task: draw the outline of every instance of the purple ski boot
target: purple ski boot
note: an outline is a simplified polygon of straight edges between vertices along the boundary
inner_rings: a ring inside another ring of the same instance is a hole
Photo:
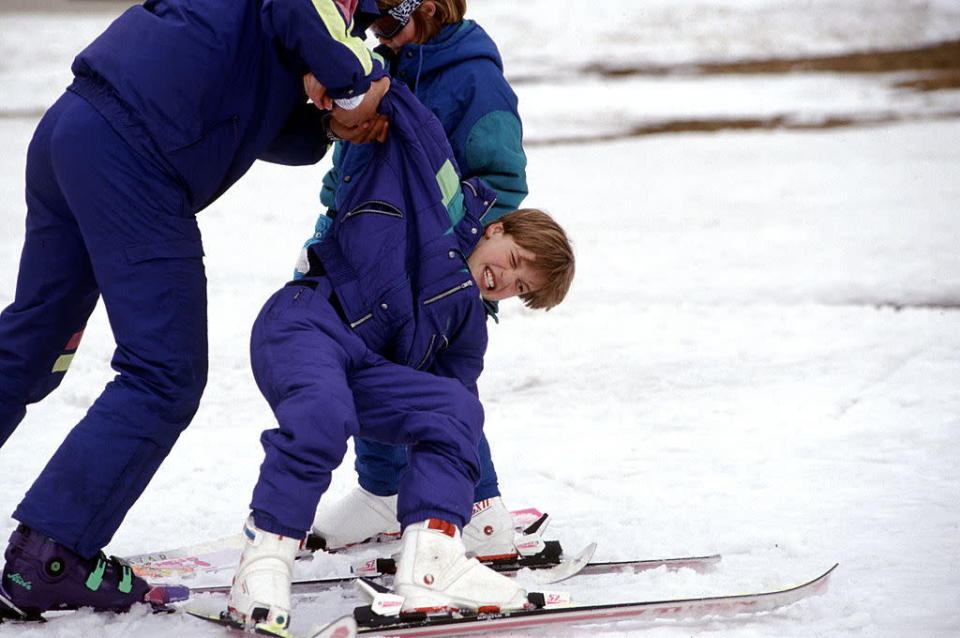
[[[36,621],[42,612],[90,607],[100,611],[127,611],[134,603],[151,603],[156,606],[186,598],[186,587],[152,587],[141,578],[134,575],[129,565],[114,557],[107,558],[102,552],[90,559],[85,559],[47,537],[21,524],[13,533],[5,553],[6,562],[0,584],[0,616]]]

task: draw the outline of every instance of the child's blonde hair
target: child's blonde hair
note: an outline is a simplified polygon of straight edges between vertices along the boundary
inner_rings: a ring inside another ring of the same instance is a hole
[[[463,20],[466,12],[466,0],[427,0],[435,5],[434,15],[430,16],[421,4],[411,17],[415,25],[415,31],[414,42],[418,44],[425,43],[437,34],[444,25],[457,23]],[[382,12],[399,5],[403,0],[377,0],[378,7]]]
[[[545,283],[539,290],[519,295],[528,308],[548,310],[563,301],[571,285],[575,272],[575,258],[571,244],[565,232],[553,218],[542,210],[530,208],[516,210],[497,219],[504,226],[504,233],[510,235],[518,245],[534,254],[536,259],[530,265],[545,277]]]

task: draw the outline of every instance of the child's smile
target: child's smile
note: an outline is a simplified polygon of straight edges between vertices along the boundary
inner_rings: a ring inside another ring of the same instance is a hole
[[[535,255],[517,244],[511,235],[504,233],[502,224],[494,223],[487,227],[482,238],[468,259],[471,274],[479,287],[483,298],[489,301],[498,301],[515,296],[533,292],[543,285],[543,275],[534,268]]]

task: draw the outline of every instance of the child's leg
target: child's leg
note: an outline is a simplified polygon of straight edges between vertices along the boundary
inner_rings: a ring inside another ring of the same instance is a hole
[[[260,439],[266,453],[251,504],[257,528],[295,538],[302,538],[310,528],[319,499],[329,486],[330,474],[341,462],[347,448],[347,441],[357,430],[357,420],[346,370],[360,364],[366,349],[364,344],[343,322],[329,303],[330,288],[326,280],[310,281],[317,289],[304,285],[287,286],[275,294],[266,304],[254,324],[251,342],[251,356],[255,380],[274,412],[279,427],[264,432]]]
[[[330,473],[342,462],[349,436],[358,435],[385,443],[410,446],[410,464],[402,482],[399,515],[401,521],[439,517],[461,526],[470,520],[474,484],[479,476],[477,445],[483,420],[481,403],[459,382],[392,363],[368,351],[362,341],[346,326],[329,303],[330,287],[325,279],[318,280],[315,289],[303,283],[286,287],[270,298],[254,325],[251,346],[252,362],[257,383],[272,408],[280,426],[261,435],[266,455],[251,505],[258,528],[291,537],[302,537],[311,525],[318,500],[329,485]]]
[[[327,280],[305,278],[280,290],[265,304],[253,326],[251,341],[251,359],[256,382],[276,415],[278,427],[261,434],[265,455],[251,503],[252,515],[244,525],[244,549],[226,602],[233,618],[244,622],[257,619],[283,627],[287,624],[290,610],[290,581],[296,552],[312,521],[319,498],[329,486],[331,471],[341,463],[347,440],[356,430],[356,417],[346,371],[361,363],[365,346],[344,324],[329,302],[330,290]]]
[[[483,412],[479,400],[457,381],[381,360],[374,365],[356,370],[350,379],[360,424],[359,436],[383,442],[409,446],[409,465],[400,482],[398,516],[402,525],[431,518],[439,518],[461,527],[470,521],[474,489],[480,470],[477,447],[482,428]]]

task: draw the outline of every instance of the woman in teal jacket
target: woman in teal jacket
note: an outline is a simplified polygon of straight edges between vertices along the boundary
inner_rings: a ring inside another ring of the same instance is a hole
[[[375,50],[386,59],[391,77],[407,84],[418,99],[438,117],[450,142],[463,179],[478,177],[497,193],[497,203],[484,222],[489,223],[504,214],[518,208],[527,194],[526,159],[522,146],[522,130],[517,108],[517,97],[503,75],[502,61],[495,43],[477,23],[463,19],[465,0],[427,0],[421,4],[418,0],[378,0],[381,10],[415,7],[405,22],[388,14],[376,22],[371,29],[383,44]],[[329,210],[336,211],[336,191],[350,186],[350,182],[366,164],[368,157],[352,157],[344,165],[338,148],[333,158],[334,166],[324,177],[320,200]]]

